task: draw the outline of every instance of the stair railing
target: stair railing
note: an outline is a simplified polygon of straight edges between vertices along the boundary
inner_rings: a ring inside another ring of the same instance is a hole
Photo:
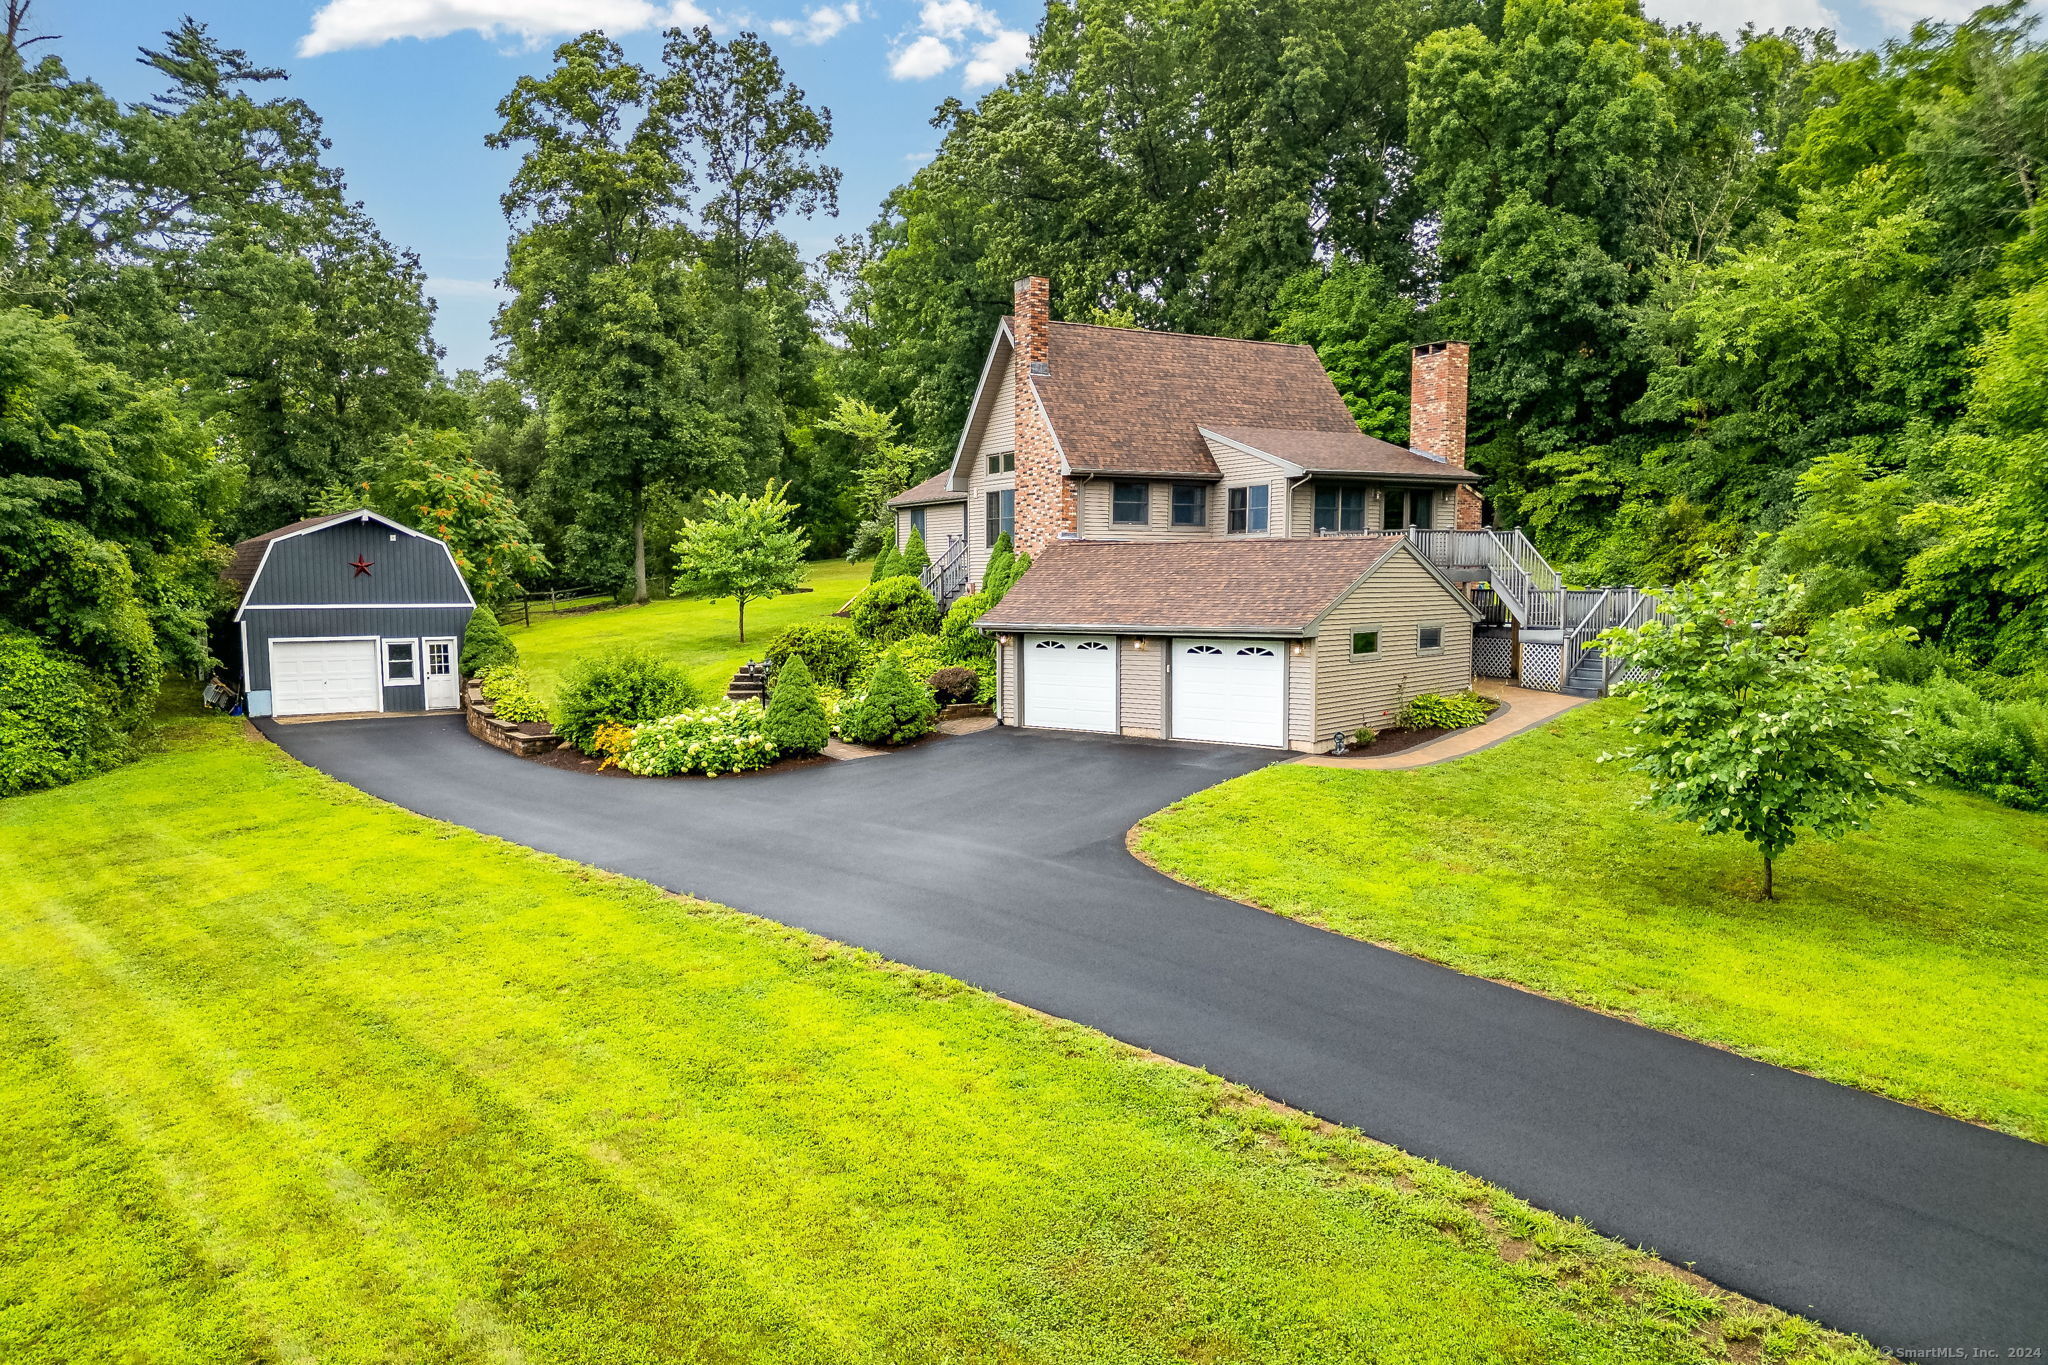
[[[1567,624],[1564,630],[1560,671],[1561,683],[1569,686],[1581,664],[1598,649],[1591,642],[1610,622],[1616,606],[1615,589],[1600,590],[1597,597],[1576,620]],[[1605,666],[1603,661],[1601,691],[1605,690]]]
[[[967,569],[966,557],[967,541],[963,536],[949,536],[947,547],[940,558],[927,566],[920,575],[920,582],[934,597],[943,613],[966,587]]]

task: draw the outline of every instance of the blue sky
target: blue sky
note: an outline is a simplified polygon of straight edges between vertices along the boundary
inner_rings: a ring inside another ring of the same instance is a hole
[[[152,88],[134,53],[191,12],[221,39],[291,73],[290,90],[322,114],[334,145],[330,156],[391,241],[421,255],[439,308],[436,331],[451,368],[480,366],[490,351],[489,329],[506,232],[497,201],[517,156],[483,147],[497,101],[520,73],[545,70],[553,43],[588,26],[608,29],[637,60],[652,61],[662,26],[708,21],[721,32],[749,26],[771,38],[791,78],[834,114],[835,136],[828,158],[844,171],[840,217],[786,225],[808,255],[824,251],[837,235],[865,227],[885,193],[932,153],[937,137],[927,122],[940,99],[983,91],[1020,61],[1043,0],[743,0],[728,9],[714,0],[40,0],[34,27],[63,36],[55,46],[75,74],[91,75],[118,98],[138,99]],[[1968,12],[1967,0],[1646,0],[1651,14],[1718,27],[1833,26],[1851,43],[1869,44],[1906,29],[1919,14],[1952,19]]]

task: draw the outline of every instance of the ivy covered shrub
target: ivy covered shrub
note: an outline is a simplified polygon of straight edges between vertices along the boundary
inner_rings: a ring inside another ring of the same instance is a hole
[[[982,677],[975,669],[961,666],[947,666],[932,674],[927,681],[936,700],[942,704],[967,703],[977,699],[981,691]]]
[[[868,655],[868,648],[850,624],[838,617],[799,623],[786,628],[768,646],[765,657],[779,675],[792,657],[802,657],[815,683],[840,688],[863,667]]]
[[[704,699],[685,665],[641,651],[622,650],[575,661],[566,673],[553,709],[555,728],[569,743],[588,754],[600,726],[611,724],[635,725],[684,712]]]
[[[1492,714],[1495,705],[1488,699],[1468,691],[1454,694],[1421,694],[1407,702],[1396,714],[1395,724],[1408,729],[1457,729],[1481,723]]]
[[[996,601],[987,591],[961,597],[949,608],[940,627],[939,636],[945,656],[950,663],[972,666],[992,666],[995,658],[995,640],[977,629],[973,623],[995,605]]]
[[[810,671],[802,654],[796,654],[778,670],[775,686],[764,716],[763,730],[777,751],[784,754],[814,754],[824,749],[831,736],[831,727]]]
[[[936,717],[937,704],[929,689],[912,677],[898,657],[885,653],[861,696],[847,698],[842,708],[839,724],[842,737],[852,743],[894,745],[906,743],[929,732]]]
[[[628,771],[647,776],[669,776],[692,773],[710,776],[756,770],[772,764],[778,756],[774,745],[764,731],[765,714],[758,701],[750,699],[688,710],[636,725],[623,765]]]
[[[91,774],[119,760],[127,749],[112,705],[82,664],[29,635],[0,633],[0,797],[66,784]]]
[[[885,644],[917,635],[934,633],[938,624],[937,600],[912,576],[896,576],[873,583],[850,604],[849,614],[854,630],[864,638]]]
[[[464,634],[459,663],[463,676],[474,677],[492,669],[515,666],[519,658],[517,647],[505,632],[496,615],[487,607],[479,605],[475,610]]]
[[[500,665],[483,671],[478,680],[480,689],[498,719],[515,724],[548,721],[547,707],[522,670],[513,665]]]

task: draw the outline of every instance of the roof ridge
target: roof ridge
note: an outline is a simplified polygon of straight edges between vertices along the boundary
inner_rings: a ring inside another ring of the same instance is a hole
[[[1191,339],[1273,347],[1283,349],[1307,351],[1314,355],[1314,347],[1304,343],[1289,343],[1266,339],[1242,338],[1156,329],[1133,325],[1127,326],[1060,320],[1049,320],[1051,326],[1078,327],[1129,334],[1134,333],[1154,337]],[[1013,314],[1005,317],[1015,318]]]

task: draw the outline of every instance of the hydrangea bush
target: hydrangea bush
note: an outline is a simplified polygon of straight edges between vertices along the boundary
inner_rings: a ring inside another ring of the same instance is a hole
[[[759,702],[753,699],[686,711],[637,725],[621,766],[643,776],[668,776],[695,772],[708,776],[756,770],[771,765],[779,755],[762,728],[765,713]]]

